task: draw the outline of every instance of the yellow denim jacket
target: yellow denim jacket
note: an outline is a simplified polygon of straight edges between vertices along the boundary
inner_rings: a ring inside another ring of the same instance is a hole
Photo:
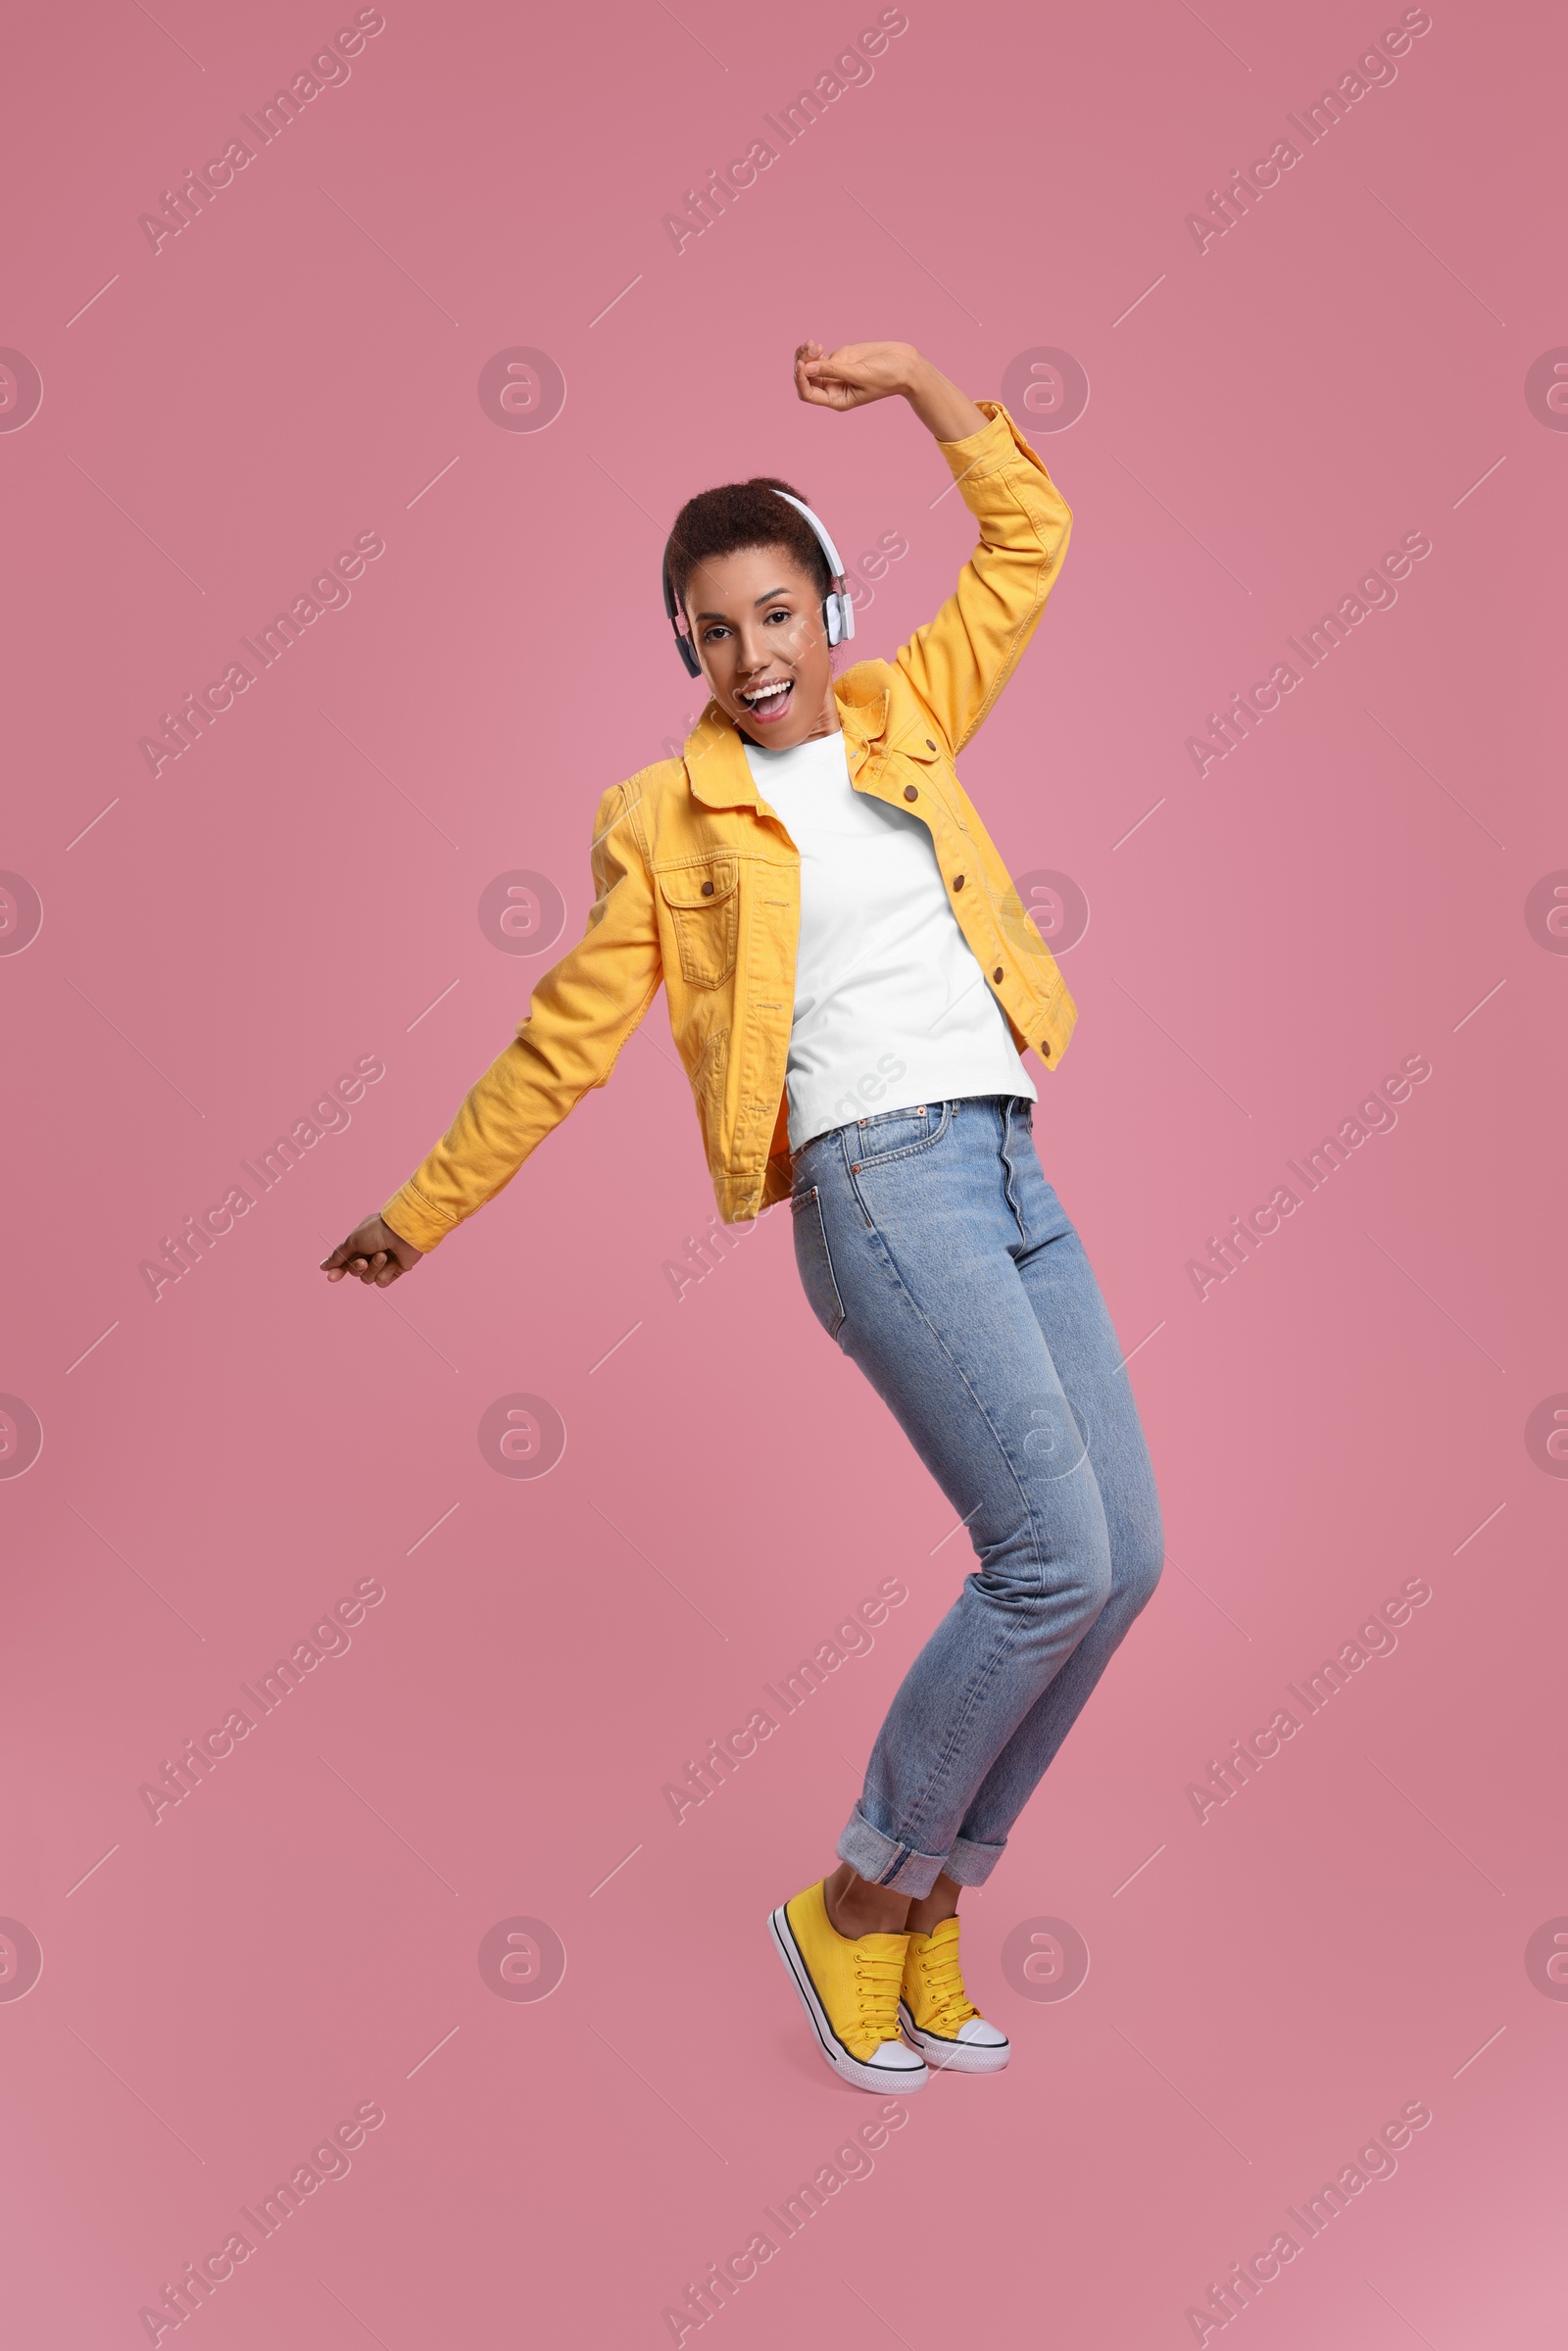
[[[710,1172],[724,1222],[748,1221],[791,1191],[786,1087],[800,906],[800,857],[782,820],[758,794],[737,727],[711,701],[678,759],[661,760],[606,793],[597,811],[591,859],[596,894],[583,936],[538,982],[517,1034],[466,1097],[449,1131],[380,1212],[395,1232],[426,1251],[493,1197],[591,1087],[602,1086],[664,982],[674,1042],[692,1086]],[[946,604],[890,661],[862,661],[834,680],[853,787],[911,811],[929,826],[956,917],[1007,1019],[1015,1044],[1055,1068],[1072,1033],[1076,1006],[953,766],[1010,676],[1042,613],[1067,544],[1072,516],[1041,462],[1000,403],[982,401],[985,428],[940,448],[979,527],[979,542]]]

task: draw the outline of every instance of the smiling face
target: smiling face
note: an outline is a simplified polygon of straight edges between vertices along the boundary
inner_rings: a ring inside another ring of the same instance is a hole
[[[688,576],[683,601],[694,643],[713,698],[754,743],[763,749],[785,749],[841,730],[832,688],[831,652],[821,614],[823,591],[787,549],[775,546],[744,549],[703,561]]]

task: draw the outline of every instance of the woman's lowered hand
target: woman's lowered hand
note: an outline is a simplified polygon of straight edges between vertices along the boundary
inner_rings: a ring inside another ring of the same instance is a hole
[[[346,1273],[373,1286],[386,1287],[418,1264],[423,1252],[392,1230],[377,1214],[364,1220],[319,1265],[329,1282],[340,1281]]]

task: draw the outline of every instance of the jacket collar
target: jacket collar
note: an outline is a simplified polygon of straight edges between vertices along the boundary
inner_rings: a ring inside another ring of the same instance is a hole
[[[684,745],[683,757],[692,795],[708,807],[758,806],[759,800],[739,727],[710,700],[700,721]],[[887,723],[889,697],[887,687],[864,673],[872,665],[863,663],[834,680],[834,693],[853,778],[870,745],[883,735]]]

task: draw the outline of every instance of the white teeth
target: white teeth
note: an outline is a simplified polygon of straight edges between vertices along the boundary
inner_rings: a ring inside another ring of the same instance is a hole
[[[761,703],[789,690],[792,680],[770,682],[767,686],[750,693],[743,693],[742,697],[750,707],[756,708]]]

